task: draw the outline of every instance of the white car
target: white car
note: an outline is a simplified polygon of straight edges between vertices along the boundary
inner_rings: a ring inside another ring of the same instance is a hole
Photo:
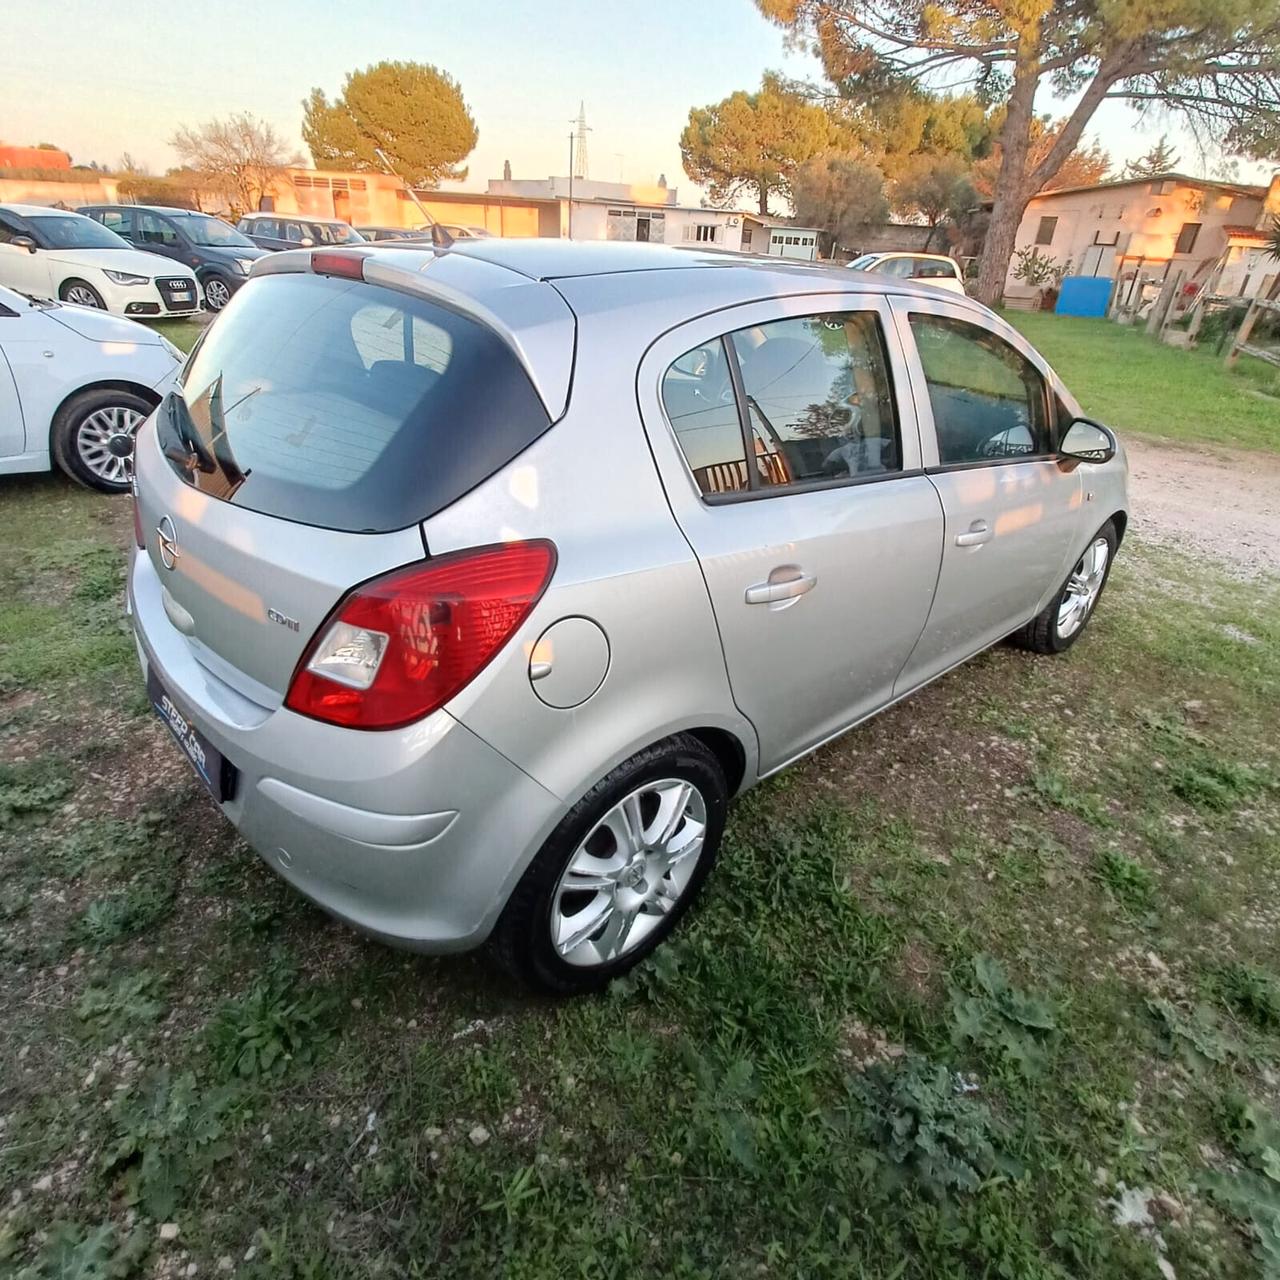
[[[849,269],[864,271],[900,279],[912,279],[963,296],[965,292],[961,271],[954,259],[944,255],[904,252],[866,253],[848,264]]]
[[[170,389],[185,357],[173,343],[138,323],[44,300],[34,300],[0,286],[0,475],[50,470],[55,464],[77,482],[109,493],[128,489],[135,431]]]
[[[41,206],[0,204],[0,284],[29,295],[92,307],[132,318],[174,318],[194,314],[201,309],[201,291],[192,271],[159,255],[141,251],[89,217],[74,212]]]

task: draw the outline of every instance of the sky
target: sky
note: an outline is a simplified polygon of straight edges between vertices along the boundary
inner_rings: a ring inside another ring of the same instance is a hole
[[[464,186],[482,191],[510,159],[514,177],[539,178],[567,172],[570,123],[585,102],[588,124],[589,174],[595,180],[653,182],[662,173],[691,203],[699,194],[681,170],[678,140],[691,106],[713,103],[740,88],[756,88],[764,69],[818,79],[818,64],[806,54],[786,51],[782,31],[763,20],[751,0],[497,0],[469,5],[433,0],[358,0],[344,4],[297,0],[217,0],[202,7],[134,0],[124,10],[95,0],[46,0],[6,12],[0,56],[0,140],[20,146],[49,141],[70,151],[75,161],[115,165],[124,151],[158,173],[178,162],[166,140],[176,128],[244,109],[269,122],[301,154],[301,101],[314,86],[336,95],[347,72],[386,58],[430,62],[459,80],[480,132]],[[1138,123],[1123,104],[1108,103],[1092,127],[1116,163],[1143,153],[1169,124]],[[1187,140],[1178,137],[1184,170],[1206,172]],[[1261,179],[1264,167],[1244,164],[1240,179]]]

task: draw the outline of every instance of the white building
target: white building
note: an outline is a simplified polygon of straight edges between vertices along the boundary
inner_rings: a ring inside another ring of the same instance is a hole
[[[701,244],[727,250],[766,253],[799,258],[817,257],[818,231],[812,228],[799,228],[780,219],[764,218],[739,211],[679,205],[676,189],[660,184],[616,183],[560,177],[541,179],[501,179],[488,181],[488,196],[558,203],[560,211],[560,235],[582,240],[606,240],[680,244]]]

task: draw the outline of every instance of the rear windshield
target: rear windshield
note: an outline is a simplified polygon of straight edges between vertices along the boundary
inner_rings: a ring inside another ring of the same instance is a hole
[[[417,297],[370,285],[309,274],[281,274],[248,281],[205,335],[188,363],[180,393],[170,396],[156,418],[160,444],[175,471],[198,490],[249,509],[312,525],[357,532],[383,532],[408,526],[434,514],[496,471],[546,430],[551,420],[510,348],[484,326]]]

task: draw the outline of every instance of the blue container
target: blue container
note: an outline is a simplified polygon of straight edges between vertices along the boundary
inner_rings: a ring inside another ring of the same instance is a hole
[[[1106,277],[1067,276],[1063,279],[1056,307],[1056,314],[1092,318],[1105,318],[1114,282]]]

